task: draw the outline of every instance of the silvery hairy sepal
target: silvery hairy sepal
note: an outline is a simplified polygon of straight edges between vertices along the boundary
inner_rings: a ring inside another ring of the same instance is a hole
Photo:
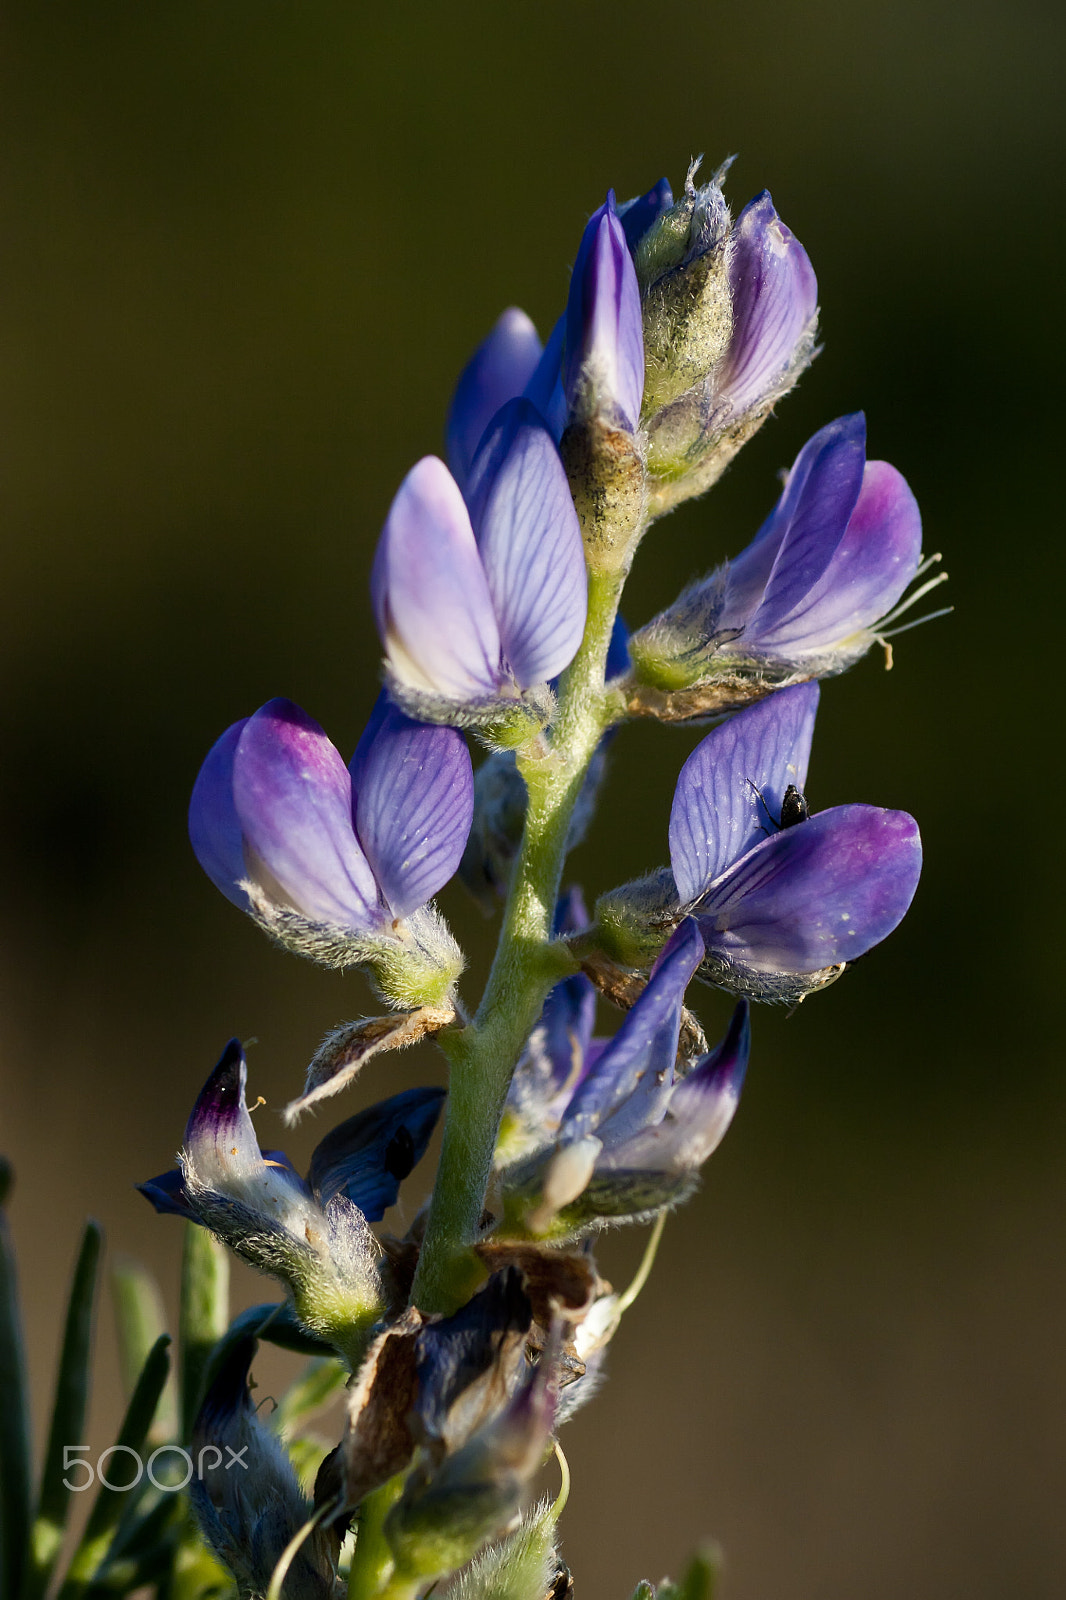
[[[587,980],[569,979],[549,996],[540,1041],[515,1072],[521,1086],[512,1092],[513,1117],[525,1126],[528,1142],[539,1120],[540,1147],[503,1167],[500,1176],[507,1225],[556,1241],[613,1223],[643,1221],[686,1198],[696,1185],[700,1166],[720,1143],[736,1109],[750,1048],[746,1001],[740,1003],[725,1039],[713,1051],[679,1065],[678,1054],[684,992],[706,954],[696,921],[685,918],[670,937],[645,988],[610,1041],[591,1039],[591,996],[582,986]],[[506,1160],[507,1139],[500,1150]]]
[[[254,1338],[236,1342],[226,1356],[197,1415],[192,1438],[193,1458],[200,1468],[190,1482],[189,1493],[196,1521],[207,1544],[234,1575],[242,1598],[265,1594],[278,1562],[290,1541],[311,1517],[313,1509],[303,1493],[288,1455],[277,1435],[261,1423],[249,1389],[249,1368],[257,1347]],[[336,1576],[328,1536],[317,1528],[303,1541],[290,1566],[283,1589],[287,1600],[332,1600]]]
[[[690,183],[678,205],[661,217],[638,246],[638,266],[643,272],[645,331],[653,380],[645,395],[643,421],[646,428],[650,507],[655,516],[708,489],[814,357],[817,322],[817,282],[806,252],[779,218],[767,191],[752,200],[732,226],[717,181],[696,190]],[[691,304],[686,289],[699,290]]]
[[[282,1151],[262,1151],[246,1103],[247,1067],[241,1043],[231,1040],[200,1094],[187,1124],[178,1167],[139,1187],[157,1210],[178,1215],[206,1227],[246,1261],[288,1285],[299,1321],[310,1331],[348,1352],[385,1308],[388,1294],[378,1266],[380,1253],[370,1228],[397,1199],[400,1183],[424,1153],[441,1108],[445,1092],[438,1089],[411,1089],[358,1113],[328,1134],[313,1151],[307,1179],[301,1178]]]
[[[649,419],[703,381],[725,353],[733,327],[732,298],[726,262],[731,217],[720,186],[723,169],[712,182],[697,189],[693,180],[699,163],[694,163],[686,178],[684,194],[676,204],[665,210],[644,234],[635,248],[635,264],[641,291],[646,371],[642,414]]]
[[[838,978],[846,966],[884,939],[900,923],[915,893],[921,869],[921,845],[917,824],[907,813],[852,803],[809,815],[803,794],[819,692],[818,683],[804,683],[778,692],[713,730],[689,757],[678,779],[670,817],[670,871],[603,896],[597,904],[594,931],[610,957],[626,965],[641,966],[683,916],[696,919],[706,948],[699,975],[715,986],[760,1000],[792,1004]]]
[[[629,244],[612,192],[586,225],[573,269],[565,319],[563,382],[567,406],[567,425],[560,444],[590,568],[604,571],[627,571],[646,510],[644,450],[640,419],[644,382],[644,350],[639,289]]]
[[[449,995],[462,968],[461,952],[429,900],[455,873],[470,829],[474,783],[465,743],[455,731],[413,723],[381,697],[348,768],[320,726],[291,701],[277,698],[229,728],[208,754],[194,787],[189,810],[189,834],[200,864],[222,892],[285,947],[331,967],[366,966],[386,1000],[400,1007],[438,1001]]]
[[[942,579],[931,580],[899,608],[904,591],[922,571],[921,520],[916,500],[900,473],[886,462],[865,460],[865,419],[860,413],[837,420],[817,432],[798,454],[776,506],[752,543],[741,554],[686,590],[672,606],[634,635],[629,646],[636,682],[671,695],[704,688],[708,692],[686,696],[695,714],[727,710],[789,682],[839,673],[852,665],[877,641],[884,641],[896,616]],[[654,713],[655,698],[643,696]]]
[[[422,721],[470,729],[493,747],[511,747],[526,743],[548,722],[555,702],[547,684],[569,665],[582,639],[587,609],[587,583],[579,527],[555,442],[532,403],[520,399],[509,401],[494,417],[474,455],[463,493],[442,460],[427,456],[411,470],[393,501],[374,559],[372,590],[376,621],[385,651],[388,693],[402,709]]]

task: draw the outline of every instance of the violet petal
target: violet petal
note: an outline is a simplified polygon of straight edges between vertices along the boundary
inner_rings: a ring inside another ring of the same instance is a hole
[[[410,471],[395,496],[376,552],[371,583],[378,628],[393,672],[413,687],[459,700],[479,699],[496,693],[500,683],[500,642],[490,594],[466,508],[456,482],[438,457],[425,457]]]
[[[752,200],[738,218],[730,240],[729,275],[733,298],[734,324],[730,345],[715,376],[717,395],[733,415],[741,415],[771,397],[791,365],[817,311],[817,281],[806,252],[777,215],[768,191]]]
[[[395,916],[401,919],[429,901],[454,875],[464,850],[473,815],[473,775],[466,743],[454,729],[415,723],[391,705],[382,694],[349,767],[353,783],[356,833],[384,897]]]
[[[499,408],[509,400],[523,393],[536,370],[542,353],[540,340],[530,318],[517,307],[511,307],[502,314],[461,373],[449,409],[446,427],[447,454],[452,473],[459,484],[464,485],[476,450],[485,429]]]
[[[471,470],[467,499],[499,629],[502,653],[522,689],[554,677],[570,663],[583,637],[587,607],[587,579],[581,532],[563,465],[551,437],[529,400],[514,400],[498,413],[484,436]]]
[[[804,790],[819,693],[817,682],[782,689],[710,732],[687,760],[679,776],[672,806],[669,830],[671,863],[680,902],[684,906],[698,899],[714,879],[763,839],[779,820],[785,789],[791,784]]]
[[[233,763],[236,747],[248,719],[242,719],[229,727],[208,753],[193,787],[188,814],[188,828],[193,850],[206,873],[229,900],[243,910],[250,909],[247,894],[237,886],[247,876],[242,831],[233,800]]]
[[[397,1199],[399,1187],[424,1154],[446,1095],[441,1088],[411,1088],[364,1110],[337,1126],[318,1144],[311,1158],[309,1184],[323,1210],[339,1193],[358,1208],[368,1222],[377,1222]]]
[[[378,927],[383,919],[373,872],[355,836],[352,821],[351,779],[340,756],[319,725],[291,701],[277,698],[260,709],[247,723],[239,741],[234,764],[234,800],[254,869],[249,872],[271,898],[290,904],[305,917],[362,932]]]
[[[572,277],[567,312],[564,384],[571,413],[583,418],[600,413],[608,422],[633,432],[639,419],[644,385],[644,347],[640,294],[633,261],[611,197],[593,216],[584,233]]]
[[[704,944],[694,920],[686,918],[670,937],[645,989],[592,1069],[587,1072],[565,1111],[562,1128],[562,1141],[569,1143],[600,1133],[600,1125],[619,1110],[630,1097],[637,1095],[640,1121],[653,1119],[656,1109],[639,1090],[642,1083],[654,1100],[656,1091],[668,1090],[673,1077],[685,989],[704,956]],[[629,1136],[629,1122],[620,1117],[613,1132],[617,1138]]]
[[[760,843],[725,873],[707,893],[698,915],[708,952],[766,972],[807,973],[859,957],[887,936],[897,926],[911,903],[921,871],[921,846],[917,824],[908,814],[864,805],[849,805],[825,811]]]

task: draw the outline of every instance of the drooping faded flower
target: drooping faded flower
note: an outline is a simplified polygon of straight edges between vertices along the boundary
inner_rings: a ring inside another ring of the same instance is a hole
[[[246,1103],[247,1064],[239,1041],[231,1040],[195,1103],[187,1125],[178,1167],[139,1186],[158,1211],[175,1213],[210,1229],[243,1259],[289,1285],[298,1317],[307,1329],[348,1352],[382,1312],[387,1294],[378,1269],[378,1248],[369,1228],[396,1200],[401,1182],[423,1155],[440,1112],[445,1091],[434,1088],[408,1090],[356,1114],[329,1133],[315,1149],[305,1181],[281,1151],[261,1150]]]
[[[369,965],[385,997],[398,1003],[421,1003],[447,994],[461,969],[461,955],[429,901],[456,871],[470,829],[474,781],[465,743],[453,730],[414,723],[381,697],[348,769],[320,726],[289,700],[277,699],[228,729],[210,752],[194,785],[189,814],[190,838],[201,865],[224,894],[287,947],[330,966]]]
[[[557,446],[531,403],[513,399],[499,411],[479,444],[466,484],[466,500],[441,460],[427,456],[408,474],[393,503],[375,557],[372,586],[376,618],[386,654],[390,695],[407,711],[429,721],[475,728],[501,743],[520,743],[546,721],[552,701],[546,684],[569,664],[583,636],[587,604],[585,568],[578,525]]]
[[[666,944],[646,987],[611,1040],[592,1040],[591,988],[584,979],[568,979],[550,994],[543,1020],[517,1070],[498,1156],[508,1225],[555,1238],[614,1222],[642,1221],[692,1193],[700,1167],[722,1140],[736,1108],[750,1050],[746,1004],[741,1001],[726,1037],[713,1051],[677,1066],[684,991],[705,956],[697,922],[685,918]]]
[[[777,505],[752,543],[738,556],[686,591],[677,602],[635,636],[630,647],[640,678],[666,690],[735,680],[739,696],[748,680],[760,694],[766,684],[844,671],[882,637],[904,592],[921,570],[921,521],[917,503],[901,474],[886,462],[865,460],[865,419],[860,413],[836,420],[815,434],[798,454]],[[926,585],[906,605],[928,590]]]

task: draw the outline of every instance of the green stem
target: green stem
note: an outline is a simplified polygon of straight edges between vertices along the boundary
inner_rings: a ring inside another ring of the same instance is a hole
[[[404,1474],[398,1474],[364,1499],[348,1581],[348,1600],[371,1600],[394,1595],[395,1562],[391,1548],[384,1534],[384,1523],[389,1511],[403,1493]]]
[[[527,786],[528,800],[523,840],[513,870],[500,941],[481,1005],[470,1026],[438,1036],[450,1064],[449,1098],[441,1156],[424,1243],[411,1299],[423,1312],[450,1312],[463,1303],[484,1273],[470,1248],[479,1228],[501,1115],[515,1064],[551,986],[574,969],[571,956],[552,941],[552,926],[573,810],[607,720],[604,692],[605,661],[624,576],[590,571],[588,619],[582,644],[563,680],[549,754],[520,754],[519,765]]]

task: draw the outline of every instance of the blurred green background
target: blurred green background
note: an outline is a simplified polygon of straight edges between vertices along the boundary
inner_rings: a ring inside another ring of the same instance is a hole
[[[170,1164],[193,1097],[229,1034],[256,1035],[251,1086],[275,1108],[290,1097],[323,1030],[370,1007],[364,986],[281,956],[202,877],[184,839],[184,804],[203,753],[227,723],[279,692],[300,701],[348,752],[375,695],[377,647],[365,587],[374,540],[400,476],[439,440],[457,370],[504,305],[521,303],[546,332],[561,305],[580,228],[610,183],[624,196],[739,151],[728,189],[737,206],[766,184],[819,271],[825,353],[712,496],[658,526],[640,555],[625,613],[639,624],[691,577],[747,541],[776,495],[775,476],[818,425],[865,406],[872,452],[900,466],[920,498],[930,550],[945,551],[955,615],[899,640],[891,675],[874,656],[825,689],[809,789],[815,807],[856,799],[909,808],[922,821],[928,867],[911,916],[888,944],[792,1018],[760,1011],[746,1100],[697,1200],[669,1226],[657,1276],[615,1342],[608,1387],[565,1436],[575,1478],[564,1547],[586,1600],[627,1595],[638,1576],[660,1577],[708,1533],[726,1548],[726,1600],[1051,1597],[1066,1590],[1066,1284],[1062,1268],[1064,1087],[1056,1027],[1062,953],[1059,712],[1063,145],[1059,135],[1062,14],[1040,0],[690,3],[366,4],[14,5],[3,20],[3,525],[0,1143],[13,1156],[35,1378],[50,1378],[69,1263],[86,1210],[105,1221],[112,1247],[150,1260],[173,1295],[180,1228],[151,1214],[130,1185]],[[600,824],[572,866],[591,894],[662,861],[675,771],[697,736],[642,725],[618,740]],[[430,1054],[374,1065],[336,1114],[440,1071]],[[453,887],[443,906],[481,973],[493,931]],[[118,1378],[104,1337],[93,1439],[112,1425]],[[622,1237],[606,1251],[607,1269],[622,1283],[641,1241]],[[710,1030],[726,1015],[721,996],[698,1001]],[[303,1159],[317,1136],[309,1124],[287,1143]]]

